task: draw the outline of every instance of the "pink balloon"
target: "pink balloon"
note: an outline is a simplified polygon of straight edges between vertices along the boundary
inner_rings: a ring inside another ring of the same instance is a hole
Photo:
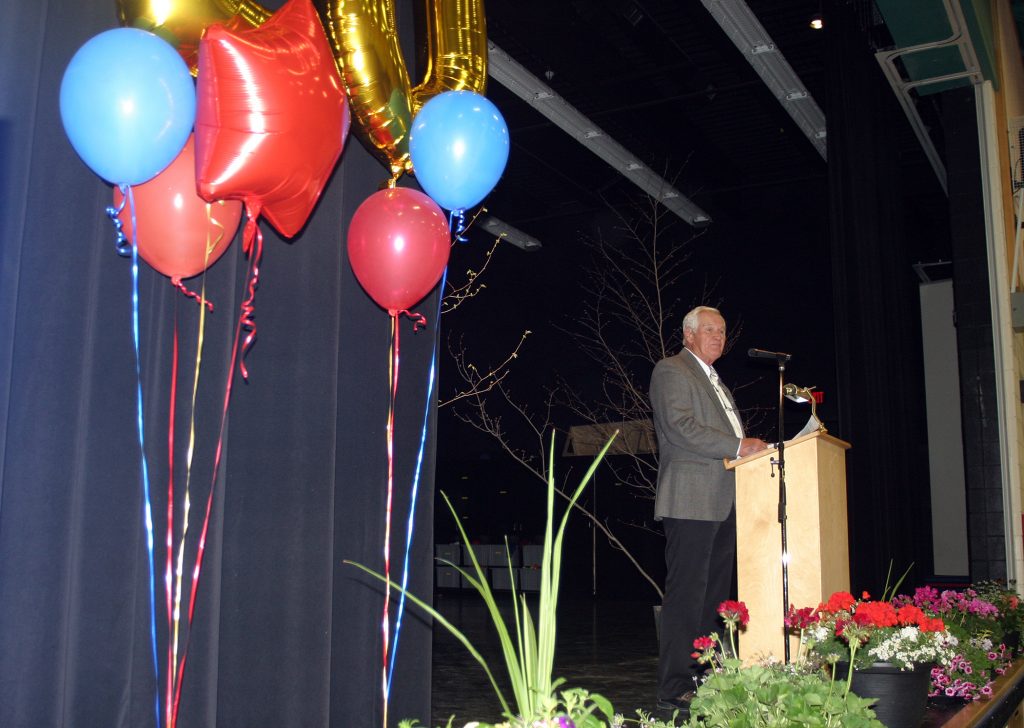
[[[194,142],[191,135],[175,160],[154,178],[133,187],[135,218],[139,231],[136,241],[139,254],[151,267],[170,278],[175,284],[201,273],[223,254],[233,239],[240,221],[243,205],[237,201],[220,201],[208,203],[196,194]],[[125,234],[130,240],[133,236],[132,213],[126,204],[119,214]],[[121,189],[114,187],[114,206],[119,207],[122,201]]]
[[[436,285],[447,264],[450,250],[450,231],[445,215],[435,202],[421,192],[405,188],[392,188],[376,192],[360,205],[350,223],[347,242],[349,259],[355,276],[369,296],[392,315],[410,308],[422,300]]]

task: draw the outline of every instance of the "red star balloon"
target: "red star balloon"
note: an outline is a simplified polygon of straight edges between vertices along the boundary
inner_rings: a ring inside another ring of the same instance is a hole
[[[292,237],[303,227],[340,155],[349,126],[349,111],[328,40],[311,0],[291,0],[257,29],[211,25],[200,41],[196,125],[196,176],[198,193],[206,200],[242,199],[252,220],[261,213],[283,236]]]

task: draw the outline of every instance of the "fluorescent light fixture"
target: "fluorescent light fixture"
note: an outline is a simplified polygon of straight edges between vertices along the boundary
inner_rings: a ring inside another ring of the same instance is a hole
[[[643,190],[692,226],[703,227],[711,223],[711,217],[676,189],[666,180],[649,169],[637,158],[538,78],[532,74],[492,42],[488,41],[488,72],[491,77],[514,93]]]
[[[878,52],[875,56],[907,117],[926,157],[929,161],[940,184],[948,194],[946,169],[939,153],[930,137],[927,126],[917,110],[914,93],[919,87],[967,78],[974,85],[981,84],[984,80],[979,61],[959,3],[943,0],[943,4],[951,29],[951,35],[946,39]],[[905,80],[896,64],[902,56],[924,51],[931,51],[939,48],[955,48],[959,53],[965,70],[914,80]]]
[[[704,6],[733,42],[815,148],[823,159],[827,159],[826,128],[825,116],[754,14],[743,0],[702,0]]]
[[[532,236],[491,215],[480,218],[477,224],[484,230],[500,238],[525,251],[538,251],[542,246],[541,242]]]

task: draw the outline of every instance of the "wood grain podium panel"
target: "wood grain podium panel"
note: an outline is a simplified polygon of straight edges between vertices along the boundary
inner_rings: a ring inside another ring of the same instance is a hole
[[[789,602],[797,607],[816,606],[836,590],[849,590],[849,571],[845,455],[848,444],[825,433],[817,432],[793,440],[785,446],[786,471]],[[771,654],[782,661],[784,654],[784,624],[781,528],[779,522],[779,477],[772,463],[779,453],[773,449],[728,463],[725,467],[736,470],[736,492],[738,595],[750,611],[750,623],[740,638],[740,656],[747,664]],[[797,655],[797,640],[791,639],[791,654]]]

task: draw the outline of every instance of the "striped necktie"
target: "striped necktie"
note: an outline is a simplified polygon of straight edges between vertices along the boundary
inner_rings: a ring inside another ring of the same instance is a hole
[[[742,438],[743,436],[743,429],[737,414],[731,402],[724,392],[715,368],[709,366],[709,377],[712,385],[721,403],[727,414],[736,436]]]

